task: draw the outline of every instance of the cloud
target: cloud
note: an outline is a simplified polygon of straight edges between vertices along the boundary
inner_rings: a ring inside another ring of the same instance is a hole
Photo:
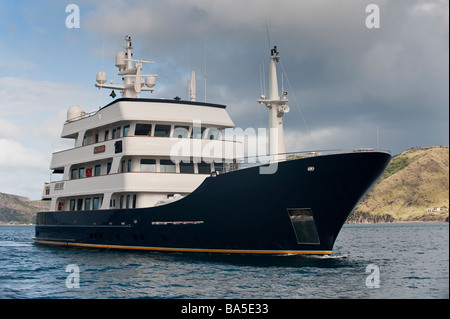
[[[271,45],[277,45],[281,53],[281,60],[292,88],[284,82],[292,112],[285,116],[285,129],[304,135],[306,129],[298,110],[300,109],[309,129],[313,141],[319,146],[325,143],[333,148],[348,147],[353,140],[355,147],[362,147],[361,142],[352,138],[364,132],[373,132],[378,124],[384,134],[392,134],[384,137],[385,147],[397,153],[409,147],[440,144],[448,144],[448,2],[419,0],[406,2],[380,0],[381,29],[367,29],[365,25],[367,1],[238,1],[173,0],[161,2],[136,1],[130,10],[126,11],[119,22],[114,18],[117,13],[102,12],[102,23],[95,24],[93,18],[89,25],[95,32],[100,26],[105,37],[122,39],[124,30],[130,33],[136,29],[135,39],[141,55],[148,54],[155,57],[160,83],[167,90],[166,83],[178,83],[170,88],[178,94],[187,91],[177,79],[188,73],[187,64],[198,71],[197,96],[203,98],[203,62],[207,65],[207,96],[209,101],[226,104],[235,124],[243,128],[267,123],[267,111],[256,103],[260,90],[259,72],[262,64],[267,78],[268,44],[266,28],[267,22]],[[323,133],[333,129],[343,133],[340,139]],[[137,28],[144,15],[148,17],[144,28]]]
[[[50,161],[52,151],[73,147],[73,141],[60,139],[62,127],[66,118],[67,109],[74,104],[82,105],[88,112],[96,110],[97,106],[105,104],[100,95],[94,90],[90,90],[79,84],[64,84],[47,81],[36,81],[24,78],[4,77],[0,79],[0,94],[3,98],[0,108],[1,113],[0,122],[0,191],[13,194],[20,194],[37,200],[42,193],[41,189],[44,182],[49,180],[50,172]]]
[[[38,151],[25,147],[18,142],[10,139],[0,138],[0,192],[14,194],[23,195],[32,199],[39,199],[42,192],[44,181],[48,181],[49,175],[48,165],[49,165],[50,154],[44,154]]]
[[[19,127],[12,123],[8,121],[4,120],[0,118],[0,138],[12,139],[16,139],[21,137],[21,131]]]
[[[16,141],[9,139],[0,138],[0,148],[3,152],[0,152],[0,167],[4,175],[5,169],[12,170],[16,170],[16,169],[33,171],[37,169],[43,170],[48,164],[48,157],[42,153],[32,149],[24,147],[23,145]]]

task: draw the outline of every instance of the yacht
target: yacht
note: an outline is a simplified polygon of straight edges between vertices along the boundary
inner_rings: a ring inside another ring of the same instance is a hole
[[[276,66],[280,56],[276,46],[271,50],[269,60],[269,96],[261,95],[257,102],[267,107],[269,114],[268,145],[264,154],[251,152],[228,114],[225,105],[196,101],[195,72],[192,72],[189,88],[189,100],[173,99],[156,99],[141,97],[142,92],[154,92],[157,74],[142,74],[143,66],[154,62],[134,59],[131,37],[125,36],[125,50],[117,54],[115,64],[122,79],[122,84],[108,83],[106,73],[102,71],[97,74],[95,87],[111,90],[112,102],[88,114],[79,106],[70,106],[60,137],[73,140],[73,147],[53,154],[50,167],[53,173],[60,175],[60,179],[44,184],[43,199],[51,201],[49,211],[37,212],[34,242],[39,244],[97,248],[173,252],[260,254],[331,254],[335,240],[347,218],[359,201],[383,173],[391,158],[388,151],[368,149],[302,152],[287,154],[284,147],[283,118],[289,111],[287,92],[279,92]],[[116,99],[116,90],[122,97]]]

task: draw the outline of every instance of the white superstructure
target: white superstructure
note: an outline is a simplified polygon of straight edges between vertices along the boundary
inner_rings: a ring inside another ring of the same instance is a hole
[[[195,102],[195,77],[193,72],[190,88],[191,101],[140,98],[141,91],[154,91],[155,75],[145,75],[141,73],[143,63],[151,62],[132,59],[131,37],[126,36],[126,52],[120,52],[116,58],[116,65],[119,69],[119,75],[123,75],[123,84],[106,84],[107,79],[104,71],[97,74],[97,87],[121,90],[122,98],[116,100],[95,112],[87,113],[79,106],[73,106],[69,108],[61,137],[75,140],[73,148],[54,153],[50,167],[53,173],[62,174],[61,180],[45,184],[43,198],[51,201],[50,210],[58,211],[133,208],[147,207],[182,198],[196,189],[210,173],[216,171],[220,173],[234,168],[237,164],[237,159],[243,156],[242,149],[239,143],[222,139],[223,130],[234,125],[223,105]]]

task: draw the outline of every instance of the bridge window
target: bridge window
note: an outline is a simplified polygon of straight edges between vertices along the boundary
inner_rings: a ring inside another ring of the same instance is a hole
[[[198,166],[198,174],[210,174],[211,172],[211,165],[208,163],[202,162],[197,164]]]
[[[175,163],[174,163],[170,160],[161,160],[160,163],[160,172],[166,172],[175,173],[176,171]]]
[[[211,140],[215,140],[220,138],[219,137],[220,130],[216,128],[209,128],[208,131],[207,138]]]
[[[135,129],[135,136],[151,136],[151,132],[152,126],[151,124],[143,124],[137,123]]]
[[[191,134],[191,138],[196,138],[201,139],[206,128],[204,127],[199,128],[199,127],[194,126]]]
[[[194,163],[190,162],[188,163],[180,162],[179,165],[180,169],[180,173],[188,173],[193,174],[195,172],[194,169]]]
[[[157,124],[159,125],[155,125],[155,129],[154,136],[161,137],[169,137],[170,135],[171,126],[169,125],[165,125]]]
[[[156,172],[156,161],[153,159],[141,159],[140,166],[140,171],[143,172]]]
[[[174,128],[173,137],[180,138],[187,138],[188,136],[189,130],[189,126],[175,126]]]

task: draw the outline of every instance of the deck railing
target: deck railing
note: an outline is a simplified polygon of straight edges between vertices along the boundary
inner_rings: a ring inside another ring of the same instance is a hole
[[[248,157],[238,158],[237,161],[240,165],[229,166],[229,171],[247,168],[251,167],[268,165],[272,163],[278,163],[287,161],[291,160],[321,156],[335,155],[339,154],[354,153],[373,152],[377,152],[390,153],[390,151],[382,149],[364,148],[359,148],[357,149],[341,149],[325,150],[303,151],[292,152],[275,154],[273,155],[261,155]]]

